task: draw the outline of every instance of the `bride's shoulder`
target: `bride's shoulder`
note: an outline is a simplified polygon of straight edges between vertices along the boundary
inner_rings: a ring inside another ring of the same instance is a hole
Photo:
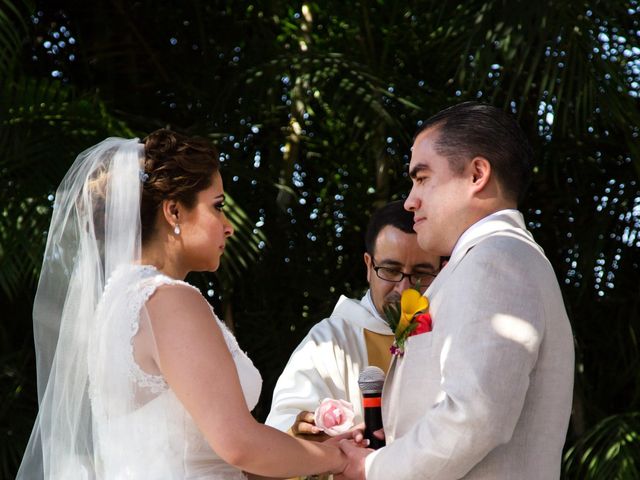
[[[215,317],[209,303],[197,288],[185,282],[172,279],[164,276],[153,278],[153,292],[147,297],[146,304],[146,308],[151,318],[160,321],[164,318],[180,318],[184,320],[195,319],[199,318],[208,321]]]
[[[152,266],[134,266],[130,271],[133,278],[129,283],[133,290],[141,291],[146,299],[154,298],[162,300],[167,299],[171,301],[178,297],[187,296],[206,301],[198,289],[194,286],[184,281],[175,279],[163,273]]]
[[[166,353],[167,349],[179,348],[190,353],[194,347],[212,335],[221,338],[226,336],[220,323],[210,305],[198,289],[184,282],[170,282],[161,285],[156,288],[153,294],[149,296],[145,304],[145,308],[154,337],[160,351]]]
[[[208,305],[208,303],[197,288],[185,282],[176,283],[170,282],[155,284],[154,290],[148,301],[149,302],[165,304],[171,304],[178,302],[179,305],[184,306],[184,302],[193,303],[199,305]]]

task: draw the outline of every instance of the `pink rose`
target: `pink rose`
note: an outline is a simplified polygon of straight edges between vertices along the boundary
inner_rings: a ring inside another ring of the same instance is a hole
[[[347,431],[353,426],[354,415],[355,416],[352,404],[346,401],[333,399],[329,398],[325,398],[314,412],[316,426],[328,435],[333,436],[338,435]]]

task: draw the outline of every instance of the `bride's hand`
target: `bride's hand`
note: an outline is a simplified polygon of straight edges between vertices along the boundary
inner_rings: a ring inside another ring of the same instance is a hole
[[[364,438],[364,431],[365,425],[362,423],[357,425],[350,430],[342,434],[331,437],[324,442],[337,446],[341,440],[352,440],[356,446],[366,448],[369,444],[369,440]]]

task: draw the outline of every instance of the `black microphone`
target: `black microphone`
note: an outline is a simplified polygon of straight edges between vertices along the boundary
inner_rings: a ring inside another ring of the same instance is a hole
[[[359,375],[358,382],[363,398],[363,404],[365,428],[364,437],[368,439],[370,448],[375,449],[385,446],[385,441],[374,436],[373,432],[383,427],[381,409],[381,395],[385,377],[384,371],[377,367],[373,366],[368,366]]]

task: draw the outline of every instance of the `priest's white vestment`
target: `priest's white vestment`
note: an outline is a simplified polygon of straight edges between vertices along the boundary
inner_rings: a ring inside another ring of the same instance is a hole
[[[359,301],[341,296],[330,317],[323,320],[313,327],[292,354],[274,389],[271,410],[265,423],[283,431],[288,431],[301,411],[314,411],[324,398],[344,399],[352,403],[356,415],[354,420],[357,424],[363,421],[360,390],[357,383],[360,372],[369,365],[365,329],[375,334],[389,336],[390,341],[392,333],[388,325],[378,314],[371,300],[370,291]]]

